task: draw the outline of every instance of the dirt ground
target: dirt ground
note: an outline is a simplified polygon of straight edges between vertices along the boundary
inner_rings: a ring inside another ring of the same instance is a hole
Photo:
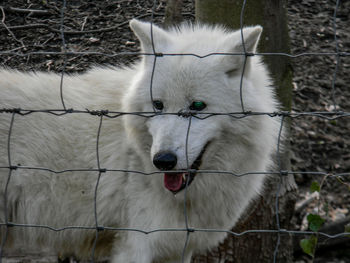
[[[138,43],[128,27],[128,21],[133,18],[148,20],[154,19],[155,23],[163,23],[165,2],[159,0],[154,7],[153,1],[142,0],[98,1],[78,0],[68,1],[64,14],[65,43],[63,44],[60,32],[62,27],[62,1],[44,0],[3,0],[0,4],[0,66],[23,70],[37,70],[72,73],[84,71],[94,65],[109,64],[116,65],[129,64],[138,57],[127,53],[138,51]],[[293,82],[293,112],[331,112],[335,110],[350,113],[350,56],[323,55],[325,53],[344,52],[350,52],[350,0],[339,1],[335,19],[336,0],[288,0],[287,4],[292,54],[311,53],[323,53],[318,55],[300,56],[292,59],[294,75]],[[292,149],[292,170],[298,172],[312,171],[326,173],[326,176],[297,173],[295,178],[299,188],[299,198],[296,209],[302,206],[295,215],[295,230],[303,230],[307,229],[306,216],[309,212],[320,213],[325,220],[326,224],[348,218],[350,214],[350,116],[331,120],[313,116],[292,119],[290,142]],[[334,247],[326,247],[316,253],[315,262],[350,262],[350,243],[342,242]],[[183,13],[186,20],[194,20],[194,3],[190,1],[184,1]],[[323,184],[320,193],[311,195],[310,187],[313,180]],[[310,262],[310,258],[296,249],[295,262]],[[62,56],[54,53],[64,51],[81,53],[76,55]],[[27,9],[43,10],[31,12]],[[334,34],[336,28],[336,41]]]

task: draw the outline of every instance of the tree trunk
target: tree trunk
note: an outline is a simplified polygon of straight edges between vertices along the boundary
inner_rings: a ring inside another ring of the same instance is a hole
[[[273,53],[290,53],[289,40],[286,15],[285,0],[262,0],[258,1],[248,1],[244,9],[243,26],[256,25],[262,25],[264,29],[259,46],[259,52]],[[195,10],[196,14],[196,19],[201,22],[215,24],[221,24],[234,29],[239,29],[241,12],[243,5],[243,0],[196,0]],[[289,59],[283,56],[264,56],[264,60],[268,65],[271,72],[277,88],[277,92],[281,102],[285,110],[291,110],[292,87],[292,72]]]
[[[278,210],[280,229],[292,229],[291,220],[293,214],[296,197],[296,185],[292,175],[277,177],[272,177],[268,184],[264,195],[251,207],[234,228],[233,232],[242,232],[246,230],[267,229],[274,230],[278,229],[276,217],[276,195],[279,183],[282,182],[279,197],[279,206]],[[290,53],[286,15],[285,0],[262,0],[260,1],[248,1],[244,8],[243,26],[261,24],[264,29],[258,49],[262,53]],[[205,255],[197,256],[192,262],[233,262],[238,263],[273,262],[278,235],[274,233],[253,233],[237,237],[230,235],[219,248]],[[196,0],[196,19],[203,23],[222,24],[230,28],[239,29],[241,12],[243,5],[243,0]],[[289,59],[285,56],[266,56],[262,58],[268,66],[274,81],[277,93],[284,110],[291,110],[292,82],[292,71]],[[292,236],[282,234],[276,256],[277,262],[292,262]],[[289,140],[285,139],[284,151],[281,155],[281,165],[276,170],[290,170]],[[290,124],[289,119],[284,119],[284,128],[288,133]]]
[[[182,14],[182,10],[183,0],[167,0],[167,4],[165,12],[164,26],[166,27],[170,27],[171,26],[182,22],[183,18]]]

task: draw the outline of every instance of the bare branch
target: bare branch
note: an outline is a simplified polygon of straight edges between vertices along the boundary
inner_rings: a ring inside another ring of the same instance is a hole
[[[1,5],[0,8],[2,14],[2,18],[1,22],[5,29],[6,30],[8,31],[11,36],[12,36],[15,41],[19,42],[22,46],[22,47],[26,47],[25,46],[22,40],[18,40],[11,30],[10,29],[6,24],[5,21],[6,17],[5,14],[4,9]]]
[[[30,15],[47,15],[51,14],[51,12],[46,10],[29,9],[25,9],[12,7],[8,7],[0,6],[0,8],[8,12],[19,13],[26,13]]]

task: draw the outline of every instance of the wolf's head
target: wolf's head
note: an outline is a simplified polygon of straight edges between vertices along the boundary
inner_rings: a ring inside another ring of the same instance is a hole
[[[266,71],[254,57],[243,55],[244,51],[254,54],[262,30],[260,26],[243,28],[244,45],[242,45],[241,31],[230,32],[221,27],[215,27],[195,25],[186,25],[166,31],[149,23],[132,20],[130,26],[140,41],[143,56],[139,72],[124,99],[124,110],[130,112],[157,112],[156,117],[146,118],[127,116],[126,121],[129,134],[144,162],[152,163],[158,169],[164,171],[164,184],[167,189],[176,193],[192,182],[198,169],[231,170],[240,172],[242,158],[246,158],[246,149],[251,147],[254,151],[257,138],[249,138],[260,132],[266,142],[259,142],[258,149],[270,142],[268,132],[258,120],[246,119],[238,120],[220,113],[241,112],[243,108],[242,101],[244,101],[244,109],[254,111],[274,111],[276,105],[272,98]],[[210,113],[218,113],[210,117]],[[265,154],[270,155],[269,150]]]

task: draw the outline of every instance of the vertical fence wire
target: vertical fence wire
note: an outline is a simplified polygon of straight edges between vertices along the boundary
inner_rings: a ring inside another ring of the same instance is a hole
[[[335,52],[330,54],[317,54],[336,56],[336,64],[332,81],[332,99],[334,112],[330,113],[308,113],[304,112],[300,113],[284,112],[273,113],[255,112],[247,112],[244,106],[243,85],[244,74],[248,57],[255,55],[277,55],[275,54],[251,54],[247,52],[244,40],[243,28],[244,24],[244,12],[246,5],[246,0],[244,0],[240,17],[240,27],[243,52],[240,54],[209,54],[202,57],[212,55],[233,55],[244,56],[244,62],[241,75],[240,84],[240,97],[242,112],[236,113],[206,113],[206,117],[188,115],[188,125],[185,139],[186,141],[185,152],[187,167],[187,177],[184,195],[184,201],[183,208],[185,223],[184,229],[178,229],[185,233],[186,237],[181,257],[183,263],[185,261],[186,251],[192,232],[202,231],[203,232],[225,232],[232,235],[239,236],[249,233],[274,233],[278,236],[274,252],[274,262],[276,262],[280,243],[281,233],[285,232],[289,234],[306,234],[310,235],[314,233],[307,231],[302,231],[282,230],[280,227],[279,210],[279,198],[283,177],[292,171],[283,171],[281,161],[281,155],[280,148],[283,126],[285,118],[294,118],[306,116],[314,116],[329,119],[334,119],[350,117],[350,113],[346,112],[335,112],[338,108],[335,95],[335,89],[341,56],[350,56],[350,52],[341,52],[337,35],[337,11],[339,7],[340,1],[336,0],[336,2],[333,18],[334,40],[336,48]],[[281,117],[281,121],[277,146],[277,155],[276,155],[278,171],[263,172],[255,171],[244,174],[236,174],[231,171],[195,171],[198,172],[232,174],[232,176],[245,176],[256,173],[265,174],[275,174],[279,176],[279,181],[275,199],[275,209],[276,229],[249,230],[241,233],[236,233],[229,230],[215,229],[202,229],[190,228],[188,221],[188,215],[187,206],[188,198],[187,194],[188,190],[188,178],[192,170],[189,161],[188,151],[190,131],[193,117],[199,120],[222,115],[226,115],[235,118],[243,118],[255,115],[267,115],[272,118],[277,117]],[[95,237],[91,252],[91,262],[94,262],[96,249],[99,233],[105,227],[99,225],[98,214],[98,204],[97,199],[98,189],[102,173],[110,170],[101,168],[99,153],[99,147],[103,117],[112,118],[127,114],[150,118],[162,113],[156,112],[153,103],[153,88],[157,57],[179,55],[177,56],[189,55],[200,57],[195,54],[162,54],[157,51],[154,42],[153,22],[157,3],[157,0],[154,0],[151,15],[150,31],[152,51],[153,61],[149,91],[154,115],[151,113],[125,113],[115,112],[113,116],[111,112],[103,110],[97,112],[85,111],[67,111],[64,99],[64,77],[67,65],[68,55],[67,44],[65,38],[65,19],[66,0],[62,0],[62,6],[60,12],[60,32],[62,43],[62,50],[59,54],[63,56],[63,62],[60,81],[60,96],[63,110],[40,110],[32,109],[28,110],[18,109],[4,109],[0,111],[2,113],[12,113],[9,129],[7,143],[8,167],[0,167],[4,169],[8,169],[8,175],[4,191],[3,199],[4,211],[4,223],[0,222],[0,227],[5,229],[1,242],[0,251],[0,263],[4,255],[4,250],[7,239],[8,232],[10,227],[43,227],[49,228],[54,231],[60,231],[67,230],[68,227],[64,228],[54,229],[47,226],[25,225],[14,222],[9,222],[8,207],[8,192],[12,171],[18,168],[25,169],[31,169],[46,170],[52,172],[59,172],[74,171],[74,169],[68,169],[64,171],[53,171],[47,168],[33,167],[16,167],[12,165],[10,144],[14,120],[16,114],[23,115],[34,114],[37,112],[45,112],[49,114],[61,115],[71,113],[85,113],[99,116],[99,124],[96,139],[96,156],[98,176],[96,181],[94,195],[94,226],[89,229],[95,229]],[[157,229],[149,231],[130,228],[129,231],[139,231],[146,234],[153,232],[166,231],[170,231],[167,229]],[[340,234],[332,235],[320,232],[319,234],[331,238],[335,238],[349,236],[345,232]],[[89,52],[75,52],[76,54],[85,55],[89,55]],[[284,54],[277,54],[292,57],[297,57],[300,55]],[[7,52],[0,52],[0,55],[9,54],[13,55],[12,51]],[[350,173],[344,173],[342,174],[333,176],[350,176]],[[73,226],[68,229],[76,228],[80,230],[80,226]],[[118,231],[121,229],[115,228],[108,229]],[[148,174],[154,174],[141,171],[139,173]],[[112,56],[110,54],[105,54],[101,53],[100,55]],[[179,113],[171,113],[169,114],[179,115]],[[303,54],[306,55],[318,55],[316,54]],[[135,56],[140,53],[134,52]],[[185,116],[180,115],[180,117],[185,118]],[[44,51],[40,54],[46,54]],[[120,53],[115,55],[124,55]],[[55,54],[50,52],[47,54]]]
[[[16,167],[12,166],[11,153],[11,138],[13,127],[15,115],[17,113],[13,112],[11,118],[8,134],[7,145],[7,153],[9,169],[3,196],[4,202],[3,201],[4,211],[4,216],[5,222],[4,226],[5,230],[1,241],[0,252],[0,263],[2,262],[4,247],[5,249],[5,244],[7,240],[9,229],[10,226],[8,216],[9,218],[8,207],[8,189],[12,174],[12,172],[15,168]]]
[[[97,203],[97,199],[98,189],[102,172],[105,170],[101,169],[99,150],[100,138],[102,125],[103,117],[101,113],[100,117],[97,135],[96,140],[96,158],[98,170],[98,175],[97,180],[95,185],[94,196],[94,210],[95,228],[96,226],[95,234],[95,238],[93,244],[91,256],[91,262],[93,263],[95,258],[95,252],[100,230],[102,230],[98,223],[98,216]]]
[[[282,186],[282,176],[286,175],[284,170],[283,172],[282,162],[281,149],[280,151],[282,140],[283,128],[285,116],[281,116],[281,122],[278,136],[276,154],[276,163],[279,170],[280,171],[279,180],[275,196],[275,208],[276,226],[278,231],[277,234],[277,241],[275,247],[273,261],[275,263],[277,262],[277,257],[280,244],[281,235],[280,231],[281,229],[280,225],[279,212],[279,199],[280,193]]]
[[[67,48],[64,31],[65,27],[64,24],[65,14],[66,4],[66,0],[62,0],[63,7],[62,5],[60,16],[61,14],[60,25],[60,32],[62,43],[62,47],[64,54],[63,59],[63,63],[61,72],[60,87],[60,96],[62,105],[64,110],[66,110],[65,101],[64,103],[63,88],[64,74],[65,74],[67,63]]]
[[[150,86],[150,94],[151,104],[153,108],[153,111],[156,112],[155,105],[154,107],[153,100],[154,102],[153,93],[153,82],[154,78],[155,70],[157,59],[157,53],[155,48],[154,37],[153,27],[154,19],[154,15],[156,7],[157,1],[158,0],[153,0],[153,4],[152,8],[150,25],[150,29],[151,45],[154,58],[153,63],[151,75]]]
[[[333,30],[335,47],[337,56],[336,54],[336,63],[333,75],[333,77],[331,85],[332,90],[331,91],[331,96],[333,104],[333,111],[336,111],[338,107],[337,104],[335,96],[336,89],[335,84],[336,86],[337,74],[339,70],[340,59],[340,55],[339,44],[337,34],[337,21],[336,23],[337,16],[337,12],[339,7],[340,1],[341,0],[336,0],[336,4],[334,9],[333,18]]]
[[[185,257],[186,249],[187,248],[190,236],[190,230],[188,221],[187,204],[187,200],[188,196],[187,194],[188,190],[188,186],[190,178],[191,168],[189,161],[188,151],[189,143],[189,138],[192,120],[192,116],[188,116],[188,125],[185,137],[185,153],[187,170],[186,179],[186,185],[184,191],[184,204],[183,202],[184,210],[185,226],[187,231],[186,234],[186,238],[182,254],[182,263],[186,262],[185,261]]]
[[[243,83],[244,75],[246,67],[247,59],[248,56],[245,44],[243,29],[244,23],[244,12],[246,4],[246,0],[244,0],[242,6],[240,16],[240,29],[242,45],[244,56],[244,60],[241,74],[240,83],[240,100],[241,104],[242,112],[245,112],[244,102],[243,95]]]

